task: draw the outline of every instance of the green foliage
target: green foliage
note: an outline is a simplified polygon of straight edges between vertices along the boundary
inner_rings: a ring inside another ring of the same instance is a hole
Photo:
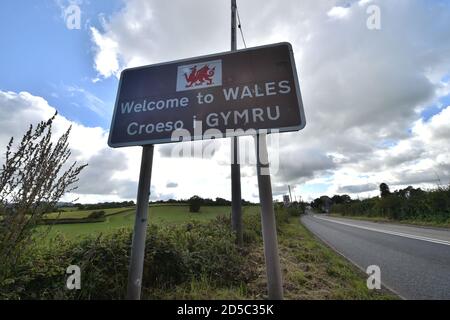
[[[121,202],[106,202],[94,204],[84,204],[76,203],[72,206],[76,209],[81,211],[86,210],[93,210],[106,209],[119,208],[128,207],[132,207],[135,205],[134,201],[125,201]]]
[[[57,114],[48,120],[39,122],[34,128],[31,124],[19,143],[15,144],[12,137],[8,143],[0,171],[0,212],[2,216],[0,220],[0,282],[7,278],[9,266],[15,266],[22,251],[26,251],[36,230],[36,226],[42,223],[45,214],[55,210],[57,203],[63,195],[75,190],[79,174],[87,165],[78,166],[76,162],[69,163],[71,152],[69,148],[69,137],[71,130],[70,126],[56,141],[52,135],[53,123]]]
[[[306,206],[307,204],[303,202],[292,202],[290,206],[286,208],[287,212],[290,216],[297,217],[298,217],[303,214],[305,214]]]
[[[21,255],[15,266],[0,264],[0,299],[121,299],[125,297],[131,240],[131,232],[127,228],[94,238],[89,237],[79,241],[70,241],[58,236],[47,246],[35,246]],[[149,228],[146,246],[143,281],[144,298],[155,298],[155,293],[206,278],[215,287],[239,286],[256,277],[256,266],[249,263],[247,249],[236,246],[234,236],[230,229],[230,222],[228,218],[220,217],[208,223],[197,222],[181,225]],[[79,265],[82,273],[82,290],[72,291],[65,289],[66,279],[66,268],[70,265]]]
[[[93,212],[89,214],[88,218],[93,219],[95,219],[104,218],[106,215],[105,211],[101,210],[102,211],[93,211]]]
[[[189,206],[189,211],[193,213],[197,213],[201,210],[200,209],[202,203],[202,199],[201,198],[197,196],[193,196],[188,200]]]
[[[284,224],[289,223],[289,220],[290,216],[287,210],[283,208],[277,208],[279,209],[275,209],[275,215],[277,227],[278,229],[282,229],[281,228]]]
[[[391,193],[390,192],[389,186],[385,183],[381,183],[379,187],[380,190],[380,194],[382,198],[388,197]]]
[[[443,188],[441,187],[434,190],[426,191],[410,187],[387,194],[385,191],[383,198],[378,197],[362,200],[355,200],[349,203],[333,205],[332,212],[347,216],[357,216],[380,217],[395,220],[412,220],[430,222],[445,223],[450,222],[450,186]]]

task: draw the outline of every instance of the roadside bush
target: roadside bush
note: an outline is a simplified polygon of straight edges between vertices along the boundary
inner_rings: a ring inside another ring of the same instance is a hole
[[[150,288],[158,287],[159,288],[169,288],[188,280],[190,276],[186,258],[184,250],[178,246],[171,234],[175,231],[173,230],[163,230],[159,229],[155,226],[152,226],[149,231],[149,234],[146,241],[146,252],[144,266],[143,283],[143,287]]]
[[[301,215],[301,209],[295,205],[292,205],[286,208],[287,213],[291,216],[298,217]]]
[[[415,189],[411,187],[391,193],[381,198],[377,197],[363,200],[354,200],[349,203],[337,204],[333,205],[332,212],[347,216],[357,216],[380,217],[388,218],[394,220],[415,220],[429,222],[450,223],[450,186],[443,188],[442,187],[428,191],[424,191],[420,189]]]
[[[284,224],[288,223],[289,221],[290,216],[288,212],[289,211],[284,208],[279,208],[275,210],[275,214],[277,227],[279,229]],[[282,230],[277,230],[280,231]]]
[[[69,241],[58,235],[45,245],[35,245],[23,252],[15,265],[8,267],[0,262],[0,299],[121,299],[125,298],[132,233],[129,229],[122,229],[109,234],[86,238],[75,242]],[[189,283],[193,280],[208,279],[212,286],[221,286],[240,285],[256,277],[256,267],[249,263],[247,249],[236,246],[234,236],[230,229],[230,220],[224,217],[220,217],[208,223],[192,223],[184,225],[163,227],[151,226],[148,231],[143,278],[143,298],[153,298],[156,292],[165,292],[175,286]],[[67,279],[66,268],[71,265],[78,265],[81,269],[81,290],[70,291],[65,288]],[[252,226],[250,230],[256,234],[257,227]]]
[[[97,219],[104,218],[106,215],[105,211],[101,210],[103,211],[94,211],[89,214],[88,219]]]
[[[246,260],[244,252],[235,245],[235,237],[230,228],[230,219],[220,215],[218,218],[208,223],[192,223],[188,228],[184,227],[175,229],[170,235],[177,244],[177,246],[182,248],[186,253],[185,257],[187,266],[191,275],[197,279],[206,276],[210,281],[219,285],[224,285],[237,284],[252,277],[255,273],[246,267]]]
[[[243,218],[243,224],[244,228],[243,233],[243,237],[244,243],[249,244],[254,243],[262,238],[261,225],[261,221],[260,214],[245,215],[244,213]]]
[[[12,271],[7,287],[0,287],[0,295],[5,299],[117,299],[123,297],[127,277],[128,251],[131,241],[131,234],[127,231],[119,231],[105,236],[101,235],[97,238],[88,238],[78,242],[70,242],[59,236],[52,239],[47,246],[37,246],[22,254],[21,259]],[[70,291],[66,289],[66,268],[71,265],[76,265],[80,267],[82,276],[81,280],[82,290]]]

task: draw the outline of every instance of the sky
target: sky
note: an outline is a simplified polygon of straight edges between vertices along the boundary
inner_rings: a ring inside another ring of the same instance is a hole
[[[237,0],[247,47],[289,41],[293,46],[306,116],[307,126],[303,131],[276,135],[269,147],[272,164],[272,182],[274,197],[280,201],[290,184],[296,197],[308,201],[322,195],[347,194],[356,199],[377,195],[379,183],[386,182],[394,189],[410,186],[432,188],[450,183],[450,2],[443,0],[347,0],[281,0],[277,1]],[[141,147],[110,149],[107,142],[120,72],[126,68],[227,51],[230,46],[230,2],[226,0],[157,1],[145,0],[37,0],[6,0],[0,6],[0,151],[3,155],[10,136],[21,137],[28,125],[48,118],[57,110],[59,114],[55,124],[56,135],[73,125],[70,141],[74,161],[90,164],[80,176],[79,188],[62,200],[86,202],[135,200],[141,155]],[[229,139],[214,141],[215,153],[178,157],[173,156],[174,145],[156,145],[150,199],[159,200],[188,198],[195,194],[211,198],[220,197],[231,199]],[[242,197],[248,200],[258,201],[256,172],[253,163],[243,163],[242,168]],[[80,10],[80,28],[73,28],[72,11],[74,7]],[[243,146],[252,151],[252,139],[242,139]],[[209,143],[194,142],[202,150],[207,150]],[[244,48],[239,35],[238,48]]]

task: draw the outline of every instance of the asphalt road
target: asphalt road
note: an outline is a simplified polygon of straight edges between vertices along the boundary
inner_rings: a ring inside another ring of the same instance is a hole
[[[301,218],[302,223],[313,233],[341,254],[365,271],[369,265],[376,265],[381,268],[381,283],[406,299],[450,299],[450,231],[436,228],[422,228],[391,224],[360,221],[348,219],[330,217],[323,215],[306,215]]]

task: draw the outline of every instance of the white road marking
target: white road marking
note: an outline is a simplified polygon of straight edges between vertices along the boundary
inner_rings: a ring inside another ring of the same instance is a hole
[[[366,230],[398,236],[413,239],[425,241],[450,246],[450,241],[441,240],[437,239],[419,236],[405,233],[398,232],[379,229],[368,227],[358,225],[334,220],[316,216],[313,216],[314,218],[326,221],[344,225],[362,229]]]

